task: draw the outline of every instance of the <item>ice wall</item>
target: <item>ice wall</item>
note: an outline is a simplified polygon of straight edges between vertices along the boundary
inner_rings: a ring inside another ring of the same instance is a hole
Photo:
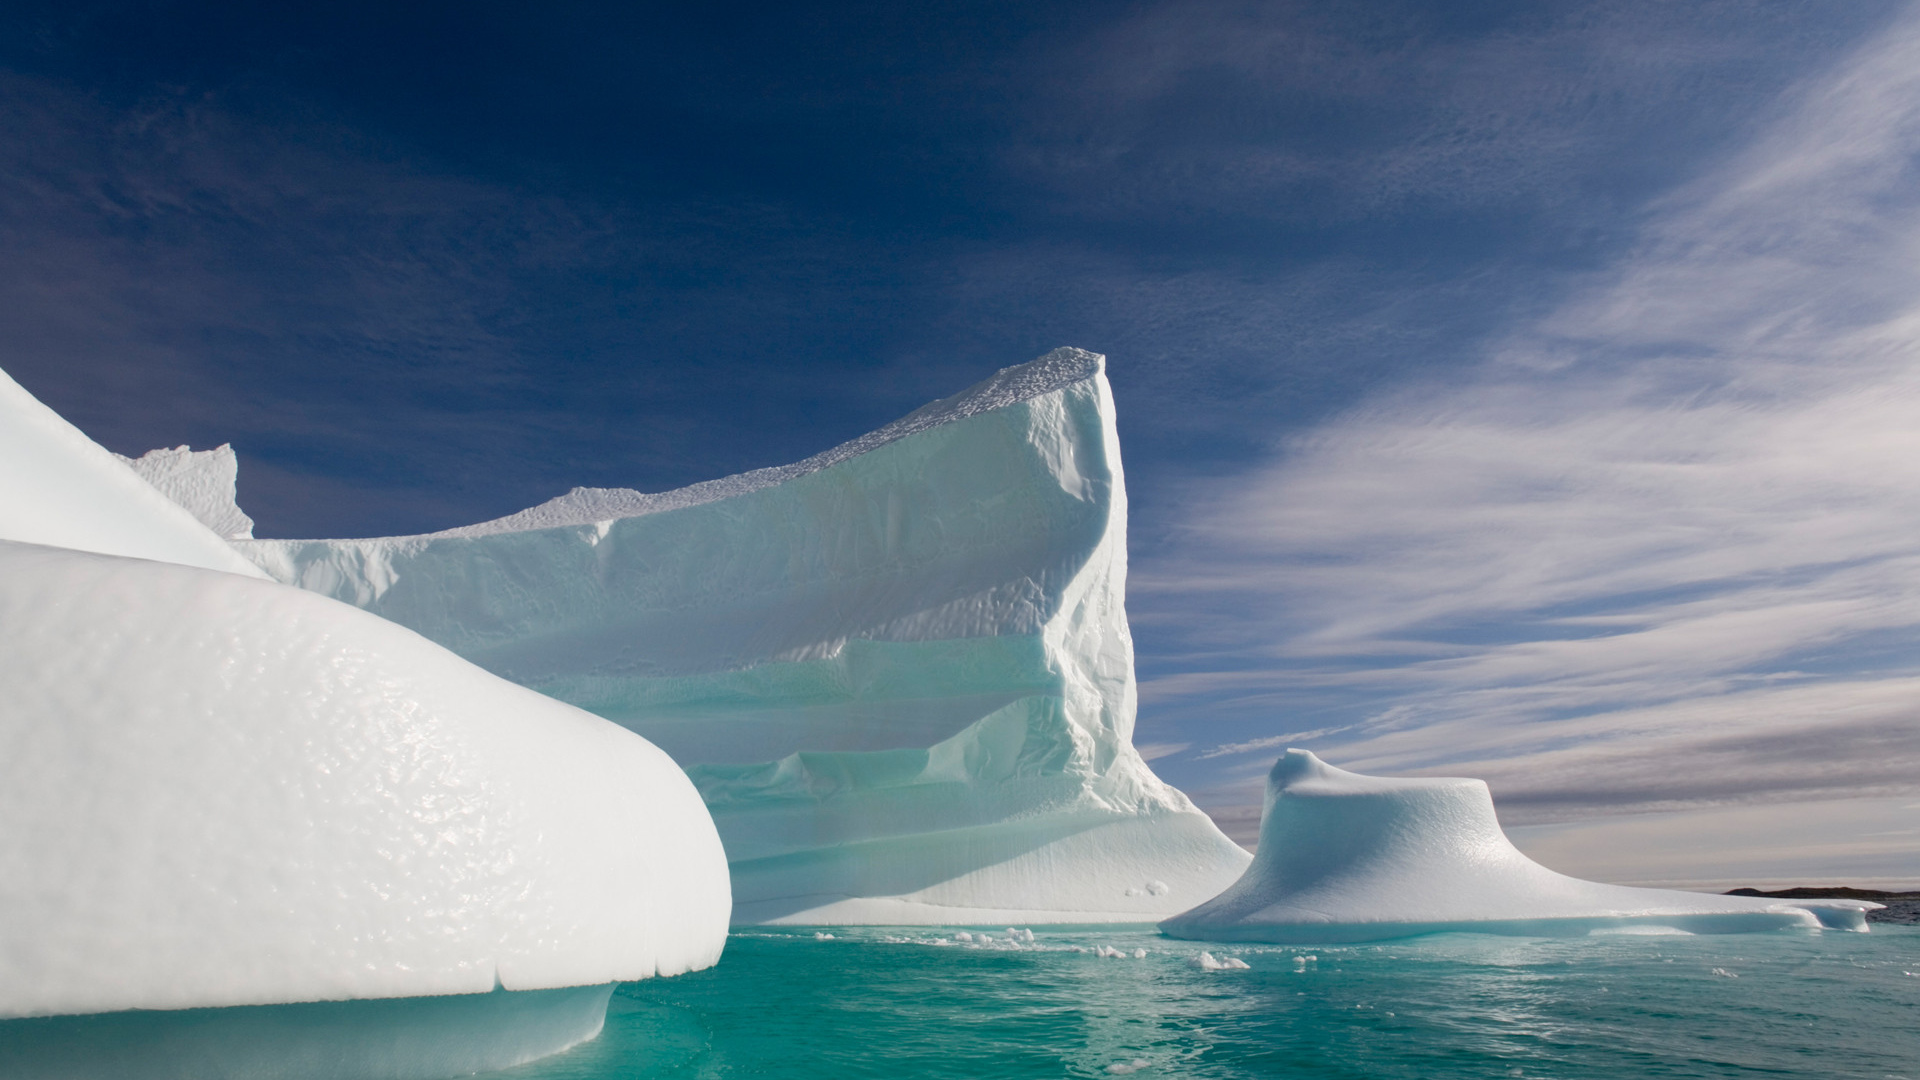
[[[184,445],[171,449],[155,449],[138,458],[114,455],[162,494],[185,509],[215,533],[226,539],[250,539],[254,522],[237,505],[237,456],[229,443],[211,450],[197,452]]]
[[[279,584],[190,567],[0,541],[0,912],[0,1017],[469,993],[602,984],[710,966],[720,953],[728,920],[728,882],[718,837],[690,782],[665,754],[621,727],[488,674],[406,629],[336,602]]]
[[[1553,936],[1656,931],[1712,933],[1823,926],[1865,931],[1864,913],[1882,905],[1846,900],[1780,901],[1617,886],[1577,880],[1542,867],[1513,847],[1499,826],[1486,783],[1474,779],[1370,777],[1331,767],[1306,750],[1289,749],[1270,773],[1257,855],[1242,877],[1222,894],[1159,925],[1170,936],[1202,940],[1307,943],[1364,941],[1446,931]]]
[[[177,563],[257,577],[266,576],[190,513],[145,482],[125,462],[83,434],[0,371],[0,509],[0,538]]]
[[[618,721],[653,740],[686,767],[714,815],[731,860],[737,921],[854,922],[1148,921],[1191,906],[1230,883],[1248,859],[1181,795],[1155,778],[1131,745],[1136,703],[1131,641],[1124,612],[1126,503],[1111,396],[1099,355],[1063,348],[809,460],[659,494],[586,488],[509,518],[431,535],[367,540],[249,541],[238,546],[277,578],[357,605],[415,630],[502,676]]]

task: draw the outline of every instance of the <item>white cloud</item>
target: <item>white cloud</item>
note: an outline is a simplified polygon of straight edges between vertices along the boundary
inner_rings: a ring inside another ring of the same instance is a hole
[[[1133,593],[1146,618],[1182,626],[1192,655],[1219,657],[1148,682],[1143,697],[1165,707],[1213,701],[1242,711],[1273,708],[1302,734],[1236,740],[1200,756],[1245,754],[1316,738],[1347,765],[1398,770],[1478,771],[1518,807],[1674,806],[1783,793],[1811,800],[1861,785],[1884,797],[1920,784],[1920,434],[1920,17],[1910,14],[1828,75],[1797,88],[1749,150],[1653,207],[1639,247],[1557,311],[1497,342],[1469,379],[1399,389],[1285,447],[1270,467],[1196,496],[1181,551],[1138,568]],[[1302,700],[1351,715],[1351,723],[1299,722]]]

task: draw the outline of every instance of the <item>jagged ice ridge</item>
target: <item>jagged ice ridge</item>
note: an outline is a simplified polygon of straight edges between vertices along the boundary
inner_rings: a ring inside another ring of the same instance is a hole
[[[658,494],[587,488],[496,521],[414,537],[238,542],[237,546],[276,579],[352,603],[417,631],[493,672],[631,727],[669,752],[692,776],[720,828],[732,867],[736,921],[910,923],[1149,921],[1194,905],[1232,882],[1248,858],[1183,796],[1154,777],[1131,743],[1136,707],[1132,646],[1124,612],[1126,496],[1103,357],[1063,348],[808,460]]]

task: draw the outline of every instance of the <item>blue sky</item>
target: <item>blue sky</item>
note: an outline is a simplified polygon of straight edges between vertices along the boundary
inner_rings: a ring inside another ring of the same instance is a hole
[[[806,456],[1059,344],[1108,353],[1134,505],[1132,610],[1143,681],[1141,738],[1163,774],[1241,825],[1272,755],[1294,743],[1356,768],[1486,775],[1524,839],[1623,879],[1677,876],[1707,848],[1761,852],[1722,871],[1920,879],[1920,676],[1918,437],[1920,25],[1905,3],[1182,3],[874,5],[330,5],[309,15],[214,4],[11,5],[0,17],[0,366],[113,450],[232,441],[242,456],[242,500],[265,536],[394,534],[498,517],[580,484],[656,490]]]

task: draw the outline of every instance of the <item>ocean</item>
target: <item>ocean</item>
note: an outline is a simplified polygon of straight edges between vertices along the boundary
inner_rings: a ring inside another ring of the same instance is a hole
[[[616,992],[602,1036],[561,1056],[494,1075],[515,1080],[608,1080],[634,1078],[1036,1078],[1133,1076],[1143,1078],[1548,1078],[1739,1077],[1920,1080],[1920,926],[1878,923],[1869,934],[1794,932],[1713,936],[1620,935],[1571,939],[1522,939],[1460,934],[1342,947],[1218,946],[1164,939],[1150,928],[1031,928],[1032,940],[1004,928],[970,931],[877,928],[757,929],[736,932],[717,968],[693,975],[626,984]]]

